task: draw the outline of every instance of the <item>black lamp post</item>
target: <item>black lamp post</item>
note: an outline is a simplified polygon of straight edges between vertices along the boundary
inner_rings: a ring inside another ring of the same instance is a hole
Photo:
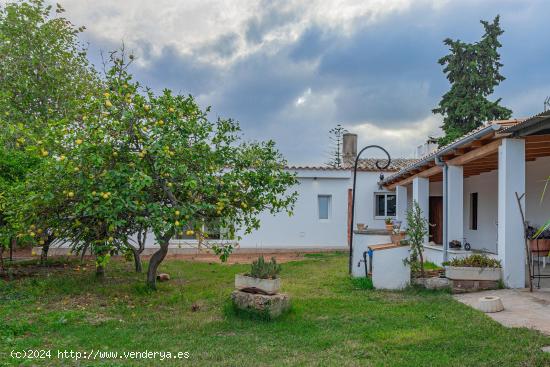
[[[354,221],[354,213],[355,201],[357,170],[359,159],[363,152],[370,148],[377,148],[383,151],[387,156],[387,163],[383,166],[379,166],[379,160],[376,161],[376,167],[380,170],[386,169],[390,165],[391,161],[390,155],[387,150],[377,145],[369,145],[360,150],[355,160],[354,166],[353,177],[352,198],[351,213],[350,236],[350,245],[349,264],[349,274],[351,274],[352,270],[353,245]],[[381,181],[383,178],[383,174],[381,174]],[[367,266],[365,263],[365,267]]]

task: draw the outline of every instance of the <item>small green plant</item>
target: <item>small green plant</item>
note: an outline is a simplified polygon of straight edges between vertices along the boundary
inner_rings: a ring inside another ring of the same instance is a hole
[[[372,284],[372,279],[369,277],[360,277],[358,278],[351,278],[351,281],[352,285],[355,289],[370,290],[374,289],[373,282]]]
[[[385,218],[385,224],[389,225],[392,224],[393,224],[393,219],[389,217]]]
[[[252,277],[264,279],[273,279],[277,278],[281,270],[281,266],[277,263],[274,257],[271,258],[271,261],[267,262],[265,261],[263,256],[259,256],[258,260],[252,262],[250,273],[248,275]]]
[[[423,246],[428,233],[428,222],[423,213],[417,201],[414,201],[412,207],[407,212],[407,231],[408,241],[411,248],[410,254],[410,258],[404,260],[404,263],[411,265],[411,273],[416,277],[419,273],[422,278],[425,277],[423,253]]]
[[[443,264],[446,265],[460,267],[469,267],[492,268],[501,268],[502,266],[500,260],[493,259],[484,254],[474,254],[464,258],[456,258]]]

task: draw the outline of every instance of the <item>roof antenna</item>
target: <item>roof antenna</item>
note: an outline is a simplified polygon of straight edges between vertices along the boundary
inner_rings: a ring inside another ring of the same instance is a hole
[[[550,111],[550,96],[546,97],[546,98],[544,102],[544,112],[548,111],[549,109]]]

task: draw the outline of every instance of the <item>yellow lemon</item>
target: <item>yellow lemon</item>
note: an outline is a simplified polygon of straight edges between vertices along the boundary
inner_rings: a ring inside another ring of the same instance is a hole
[[[76,139],[75,143],[78,145],[82,144],[84,142],[80,139]]]
[[[110,100],[106,100],[105,102],[105,106],[108,107],[112,107],[112,102],[111,104]]]
[[[175,213],[176,216],[179,216],[180,215],[180,211],[176,210]]]
[[[68,192],[67,196],[71,198],[75,197],[74,196],[74,192],[70,191],[71,192]]]

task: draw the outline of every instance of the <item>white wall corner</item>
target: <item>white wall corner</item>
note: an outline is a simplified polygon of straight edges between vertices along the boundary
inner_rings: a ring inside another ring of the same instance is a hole
[[[396,214],[398,220],[402,222],[401,227],[402,229],[406,229],[407,223],[406,224],[407,219],[406,217],[408,208],[407,187],[405,186],[396,186]]]
[[[463,230],[464,232],[464,218],[463,214],[464,208],[464,203],[463,199],[464,193],[464,185],[463,166],[448,166],[447,177],[447,221],[448,225],[447,232],[448,241],[457,240],[462,242],[464,237]]]
[[[503,139],[499,148],[498,165],[498,254],[503,266],[503,278],[505,285],[511,288],[525,288],[525,252],[522,220],[515,193],[524,194],[526,185],[525,172],[525,141],[521,139]],[[521,204],[525,209],[525,203],[523,199]]]
[[[418,202],[419,206],[422,211],[424,217],[427,221],[429,218],[429,178],[415,177],[413,180],[413,201]],[[429,237],[428,234],[425,238],[425,243],[429,243]]]

